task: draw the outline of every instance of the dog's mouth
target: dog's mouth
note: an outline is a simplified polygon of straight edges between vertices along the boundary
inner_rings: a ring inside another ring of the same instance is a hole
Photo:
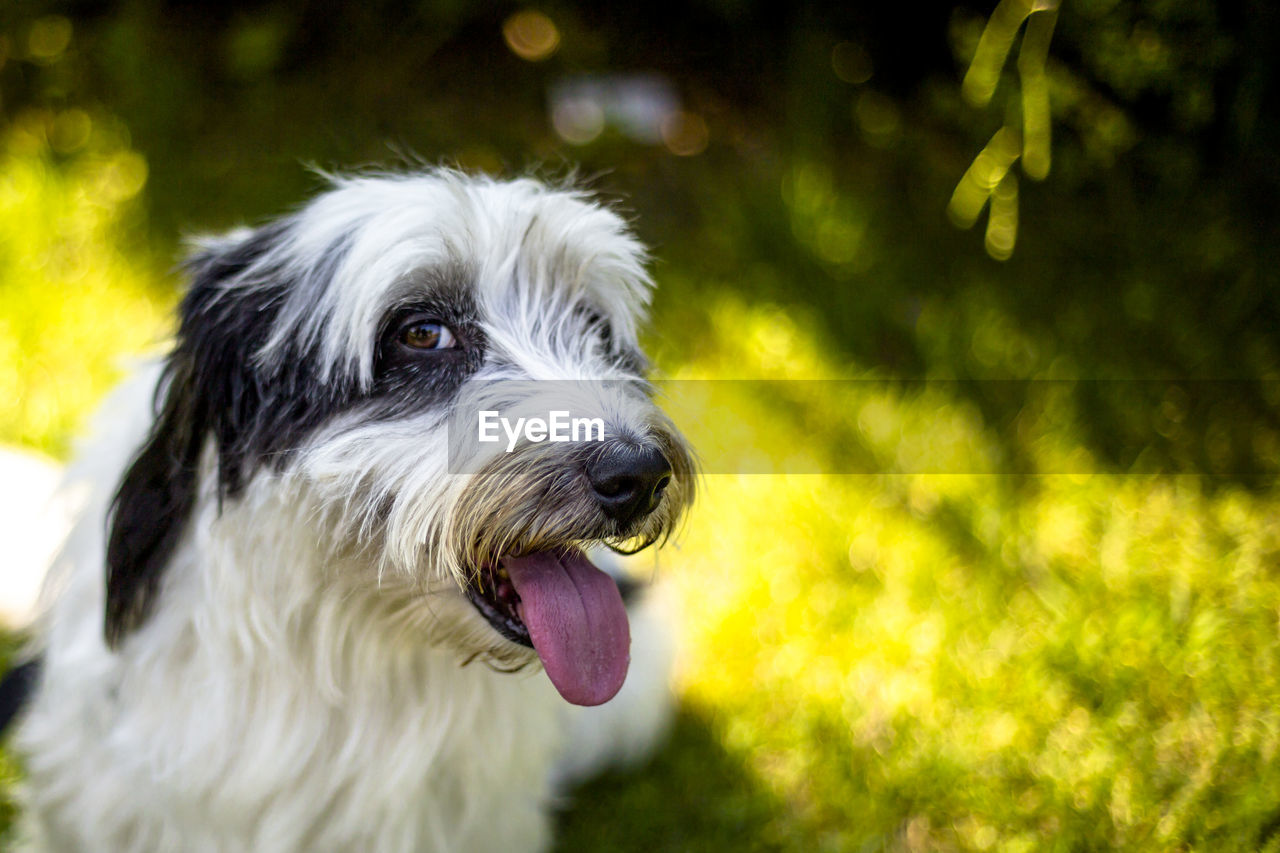
[[[565,700],[578,705],[599,705],[611,699],[623,685],[629,664],[630,639],[627,613],[615,580],[592,564],[580,549],[564,547],[505,557],[482,565],[475,579],[465,588],[470,601],[495,630],[510,641],[535,649],[550,679]]]

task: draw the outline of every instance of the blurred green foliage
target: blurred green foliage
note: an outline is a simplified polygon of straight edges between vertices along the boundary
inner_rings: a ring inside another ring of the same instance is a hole
[[[960,84],[993,8],[926,4],[777,4],[721,0],[614,8],[553,3],[538,6],[559,30],[554,54],[531,64],[502,43],[512,4],[389,0],[340,6],[272,0],[216,6],[170,0],[27,2],[0,8],[0,437],[61,456],[95,400],[117,376],[116,359],[162,338],[177,282],[168,272],[181,233],[259,220],[300,201],[321,182],[298,163],[337,167],[420,157],[488,170],[563,172],[572,164],[608,197],[620,195],[659,259],[651,345],[661,372],[679,377],[1012,379],[1019,381],[852,386],[836,398],[792,400],[794,421],[744,383],[724,419],[755,425],[757,440],[825,460],[876,459],[885,473],[857,477],[712,476],[679,547],[660,556],[685,635],[679,682],[685,706],[671,745],[647,771],[585,787],[563,824],[563,850],[1280,849],[1280,665],[1276,615],[1280,610],[1280,369],[1278,15],[1268,4],[1195,0],[1066,0],[1041,70],[1001,64],[985,110],[963,100]],[[610,129],[583,147],[560,141],[547,117],[548,88],[571,74],[660,72],[708,130],[706,150],[686,158]],[[947,220],[947,200],[1000,128],[1026,128],[1026,76],[1048,96],[1053,155],[1048,174],[1017,189],[1017,245],[1003,263]],[[966,475],[902,475],[922,454],[944,470],[952,458],[982,460]]]
[[[78,110],[30,112],[9,127],[0,155],[0,312],[0,397],[0,436],[56,454],[64,454],[91,406],[124,369],[123,358],[161,340],[165,330],[164,308],[172,299],[152,282],[155,275],[146,245],[128,228],[136,215],[135,198],[146,180],[146,161],[136,152],[125,148],[111,123]],[[60,164],[52,147],[64,133],[77,134],[78,155]]]

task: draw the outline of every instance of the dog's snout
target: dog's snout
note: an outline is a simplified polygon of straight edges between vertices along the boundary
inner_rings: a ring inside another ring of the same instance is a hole
[[[598,456],[587,465],[587,475],[600,506],[609,517],[622,524],[629,524],[647,515],[655,509],[672,476],[671,463],[659,449],[650,447],[622,446]]]

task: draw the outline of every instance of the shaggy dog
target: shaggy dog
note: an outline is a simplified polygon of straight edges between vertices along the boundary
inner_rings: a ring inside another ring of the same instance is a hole
[[[555,791],[613,761],[639,757],[659,738],[668,715],[667,658],[659,623],[629,584],[597,566],[669,535],[692,496],[694,465],[681,437],[653,402],[636,336],[651,290],[642,249],[618,216],[580,193],[528,180],[500,182],[437,169],[426,173],[338,178],[316,200],[272,224],[201,243],[188,264],[191,280],[171,354],[118,389],[70,477],[89,484],[88,503],[50,577],[50,607],[37,632],[39,673],[13,742],[27,769],[25,842],[38,849],[113,851],[537,851],[548,847]],[[553,442],[531,426],[535,412],[567,413],[604,429]],[[475,416],[486,413],[526,426],[495,442],[481,440]]]

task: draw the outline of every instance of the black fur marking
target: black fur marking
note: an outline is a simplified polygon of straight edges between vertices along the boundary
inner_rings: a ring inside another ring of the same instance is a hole
[[[182,536],[196,500],[200,457],[211,437],[216,454],[218,499],[234,498],[262,465],[280,470],[311,433],[338,414],[358,406],[370,406],[370,416],[392,418],[447,402],[484,360],[485,343],[471,291],[455,279],[464,271],[452,269],[437,282],[424,282],[425,301],[404,305],[390,313],[382,326],[372,389],[361,389],[351,377],[322,380],[316,343],[291,342],[264,364],[255,357],[271,338],[285,300],[308,299],[316,304],[348,251],[345,242],[334,246],[304,272],[271,263],[269,255],[293,225],[288,219],[262,228],[233,247],[196,256],[189,265],[194,277],[183,303],[176,347],[170,356],[159,392],[158,416],[150,436],[127,471],[116,494],[109,521],[105,636],[113,649],[145,621],[154,606],[164,572]],[[421,351],[396,344],[397,322],[408,311],[427,311],[452,328],[463,346],[455,350]]]
[[[107,553],[106,603],[104,627],[108,646],[117,647],[127,633],[141,623],[149,613],[159,585],[161,574],[176,545],[195,502],[197,465],[204,432],[196,427],[195,412],[197,406],[187,364],[175,361],[167,367],[163,406],[148,440],[127,471],[116,494],[110,514]]]
[[[382,324],[374,370],[374,386],[369,397],[377,403],[371,417],[390,419],[412,413],[434,405],[442,406],[455,396],[465,380],[479,369],[484,362],[487,340],[478,323],[478,309],[470,288],[455,285],[437,284],[429,299],[405,304],[388,313]],[[428,315],[451,329],[460,345],[456,349],[436,350],[415,350],[399,342],[399,329],[405,320],[414,315]]]
[[[254,272],[254,283],[228,290],[226,284],[280,240],[290,224],[287,220],[263,229],[226,257],[215,258],[201,266],[197,258],[197,276],[182,306],[182,320],[175,360],[185,354],[190,361],[198,400],[197,423],[206,424],[216,438],[220,496],[236,496],[260,463],[269,463],[279,471],[304,438],[334,414],[347,408],[358,393],[353,380],[321,382],[315,345],[293,344],[275,355],[270,365],[258,365],[253,357],[264,347],[275,328],[281,305],[299,292],[318,295],[328,285],[347,250],[346,243],[335,245],[302,276],[269,269]]]
[[[116,494],[109,520],[105,633],[109,646],[116,647],[150,615],[164,571],[182,535],[196,499],[200,455],[211,435],[217,452],[219,497],[237,494],[258,465],[268,459],[283,465],[283,452],[348,402],[354,389],[318,382],[314,353],[299,351],[285,353],[270,376],[252,357],[269,339],[283,301],[289,291],[324,287],[346,248],[338,245],[308,272],[303,281],[287,280],[259,263],[289,230],[289,220],[264,227],[232,248],[196,256],[189,265],[195,277],[180,309],[181,318],[177,344],[168,361],[158,393],[159,412],[151,434],[126,473]],[[236,280],[253,270],[252,283]]]
[[[0,736],[2,736],[14,720],[26,706],[37,687],[43,663],[39,657],[10,669],[0,681]]]

